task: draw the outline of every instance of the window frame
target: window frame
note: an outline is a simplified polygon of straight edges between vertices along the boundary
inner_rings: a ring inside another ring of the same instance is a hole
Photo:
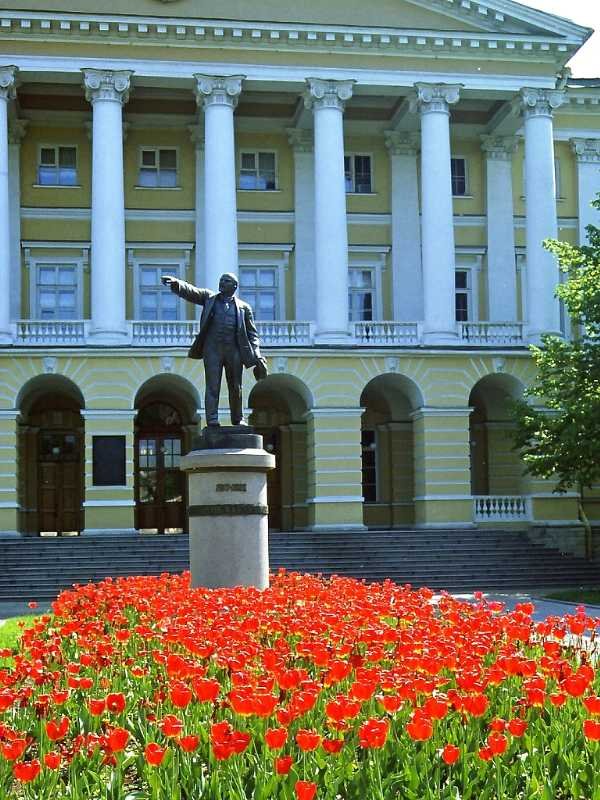
[[[241,289],[242,281],[242,269],[269,269],[275,272],[275,287],[262,287],[265,289],[274,288],[275,298],[275,315],[274,320],[261,320],[258,316],[256,306],[252,306],[255,321],[263,323],[276,322],[286,318],[280,312],[283,294],[281,287],[282,275],[279,264],[267,262],[265,259],[238,259],[238,275],[240,282],[240,286],[238,290],[238,296],[245,302],[250,302],[245,299]],[[258,291],[261,287],[255,287]]]
[[[354,151],[344,151],[344,158],[348,157],[351,159],[352,191],[346,191],[345,195],[368,196],[376,194],[375,183],[374,154],[373,152]],[[370,192],[356,192],[356,179],[355,162],[354,160],[356,156],[363,157],[368,157],[370,160]],[[346,173],[344,164],[344,178]]]
[[[472,198],[470,182],[469,158],[468,157],[459,153],[457,154],[451,154],[451,184],[452,182],[452,160],[462,160],[465,165],[465,190],[464,194],[454,194],[454,188],[452,185],[452,197],[456,199]]]
[[[81,188],[79,170],[79,145],[75,144],[60,143],[41,143],[37,145],[37,159],[34,188],[59,188],[63,189],[76,188]],[[75,150],[75,176],[76,182],[72,184],[56,182],[57,183],[39,183],[39,172],[41,165],[41,152],[45,149],[54,149],[57,161],[55,167],[58,176],[59,165],[58,160],[59,152],[60,148],[69,148]]]
[[[383,320],[382,274],[386,267],[388,254],[392,251],[390,246],[351,245],[348,248],[348,272],[352,269],[371,270],[374,276],[373,287],[373,322]],[[348,319],[349,324],[354,324],[360,320],[352,321]],[[347,290],[350,291],[350,285]]]
[[[36,255],[30,256],[28,264],[30,272],[29,298],[30,316],[31,320],[48,322],[59,321],[76,321],[83,320],[83,285],[84,257],[78,257],[69,256],[65,257]],[[50,318],[43,318],[40,313],[37,291],[38,285],[38,272],[40,267],[44,265],[74,267],[75,279],[75,315],[71,318],[63,318],[58,316]]]
[[[156,268],[161,266],[165,266],[165,271],[169,270],[177,277],[183,280],[186,280],[186,262],[184,258],[175,258],[173,257],[161,258],[154,256],[147,257],[136,255],[131,259],[131,265],[133,269],[133,319],[136,321],[149,323],[174,322],[186,321],[186,317],[181,303],[176,303],[176,318],[172,320],[159,319],[155,320],[144,320],[141,314],[141,291],[142,287],[141,274],[142,268],[146,266]]]
[[[273,192],[280,191],[279,174],[279,158],[278,151],[274,149],[261,149],[241,148],[238,150],[237,163],[236,190],[243,192]],[[274,155],[274,181],[275,185],[273,189],[249,188],[242,188],[240,184],[241,180],[242,164],[242,158],[244,154],[251,154],[255,156],[256,172],[256,177],[259,178],[258,165],[258,156],[262,154]]]
[[[168,145],[164,146],[160,145],[138,145],[138,167],[136,189],[149,190],[149,191],[162,190],[171,191],[181,189],[180,156],[180,147],[177,145]],[[159,165],[156,169],[157,180],[160,173],[160,157],[159,155],[161,150],[169,150],[175,152],[176,167],[175,170],[175,186],[143,186],[140,181],[142,168],[143,152],[148,151],[152,151],[158,154]]]

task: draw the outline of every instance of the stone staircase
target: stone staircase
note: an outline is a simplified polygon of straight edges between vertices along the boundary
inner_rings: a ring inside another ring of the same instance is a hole
[[[390,579],[398,582],[458,592],[475,590],[494,591],[598,585],[599,565],[532,543],[524,533],[504,530],[459,529],[439,531],[303,532],[270,534],[270,560],[272,571],[282,567],[300,572],[347,575],[371,581]],[[0,601],[48,600],[54,598],[60,590],[110,576],[155,574],[181,571],[188,568],[188,536],[184,535],[116,535],[47,539],[34,537],[2,539],[0,543]]]

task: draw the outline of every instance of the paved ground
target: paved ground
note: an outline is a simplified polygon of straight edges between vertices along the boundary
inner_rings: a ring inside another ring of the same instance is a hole
[[[511,609],[519,602],[533,601],[536,608],[534,615],[535,620],[544,619],[548,616],[560,616],[571,613],[575,613],[576,603],[568,603],[543,599],[537,595],[524,592],[498,593],[485,593],[486,598],[500,601],[505,603],[507,609]],[[20,603],[0,602],[0,626],[8,618],[27,614],[32,615],[38,615],[50,611],[50,603],[40,603],[36,609],[30,609],[26,603]],[[600,617],[600,606],[587,605],[586,609],[589,616]],[[469,600],[473,599],[473,594],[460,594],[456,596]]]

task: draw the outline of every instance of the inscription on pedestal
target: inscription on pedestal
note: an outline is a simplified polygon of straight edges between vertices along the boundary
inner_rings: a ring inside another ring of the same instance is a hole
[[[216,492],[241,492],[243,493],[247,492],[247,483],[217,483],[216,486]]]

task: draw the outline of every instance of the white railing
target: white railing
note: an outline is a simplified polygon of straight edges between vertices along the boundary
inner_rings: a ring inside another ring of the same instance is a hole
[[[198,326],[198,322],[191,320],[184,321],[132,321],[132,346],[190,346]]]
[[[354,324],[354,334],[357,344],[361,345],[382,346],[402,346],[419,345],[420,339],[418,323],[389,321],[361,321]]]
[[[313,335],[310,322],[302,321],[292,321],[284,320],[282,321],[257,321],[256,324],[262,347],[302,346],[307,346],[312,344]]]
[[[531,513],[530,498],[526,496],[482,496],[473,497],[474,519],[475,522],[496,522],[527,521],[531,519]]]
[[[516,346],[524,344],[524,327],[523,323],[515,322],[461,322],[459,325],[459,334],[462,342],[475,345],[502,346]]]
[[[15,344],[31,346],[58,345],[80,345],[85,343],[85,324],[83,320],[19,320],[16,324]]]

